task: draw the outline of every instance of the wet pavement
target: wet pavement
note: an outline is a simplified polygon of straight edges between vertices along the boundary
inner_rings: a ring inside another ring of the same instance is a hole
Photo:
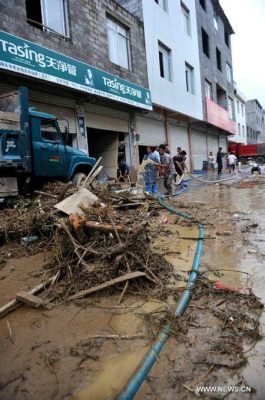
[[[248,176],[245,171],[243,181],[237,179],[235,183],[228,182],[216,185],[209,191],[198,189],[199,184],[191,185],[190,191],[182,196],[181,200],[193,201],[195,189],[196,191],[196,201],[202,202],[210,207],[217,207],[232,212],[230,220],[237,221],[237,230],[221,241],[216,241],[210,246],[206,246],[203,253],[202,260],[202,265],[213,267],[217,270],[223,272],[222,281],[226,283],[245,288],[251,288],[256,296],[260,298],[263,304],[265,304],[265,197],[265,176]],[[248,365],[243,369],[242,373],[246,381],[250,385],[257,390],[254,399],[263,400],[265,396],[265,337],[254,346],[249,352],[246,346],[248,361]],[[262,336],[265,335],[265,313],[263,311],[260,322]],[[229,231],[229,224],[226,222],[225,230]]]

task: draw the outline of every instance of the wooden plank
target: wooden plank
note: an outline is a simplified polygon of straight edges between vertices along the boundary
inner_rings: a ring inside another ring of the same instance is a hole
[[[0,122],[1,120],[6,121],[15,122],[19,123],[20,121],[20,114],[15,112],[8,112],[0,111]]]
[[[46,307],[44,308],[50,309],[54,306],[50,304],[45,304],[45,303],[44,299],[24,291],[22,291],[16,294],[16,300],[17,300],[26,305],[32,307],[36,308],[41,306],[42,307]]]
[[[140,277],[146,276],[146,273],[140,271],[136,271],[136,272],[126,274],[117,278],[108,281],[104,283],[88,289],[79,292],[69,297],[70,300],[76,299],[80,298],[85,297],[90,294],[101,290],[119,283],[123,282]]]
[[[103,166],[99,166],[90,177],[87,181],[86,184],[87,186],[90,185],[97,176],[102,170],[103,168]]]
[[[87,176],[82,186],[86,187],[86,184],[89,179],[94,172],[98,166],[102,159],[102,156],[100,156],[91,170]]]
[[[38,285],[28,292],[28,293],[33,294],[35,294],[41,291],[46,289],[56,281],[59,276],[59,271],[58,273],[50,278],[44,282]],[[10,312],[14,310],[23,304],[16,299],[13,300],[1,307],[0,308],[0,318],[1,318]]]

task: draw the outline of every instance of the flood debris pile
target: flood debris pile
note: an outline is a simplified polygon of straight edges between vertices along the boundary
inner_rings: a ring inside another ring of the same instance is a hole
[[[157,235],[159,228],[154,225],[152,218],[156,213],[157,203],[153,201],[142,198],[133,197],[128,194],[120,194],[110,193],[107,188],[99,185],[93,189],[93,196],[97,195],[97,201],[90,205],[80,203],[79,212],[66,214],[54,207],[59,202],[77,192],[75,188],[63,183],[46,186],[36,192],[34,198],[19,201],[11,208],[4,210],[0,228],[2,239],[8,245],[16,244],[18,253],[21,249],[26,249],[32,252],[48,249],[51,256],[50,264],[45,268],[56,275],[56,283],[49,288],[50,295],[62,301],[82,298],[97,292],[119,290],[121,294],[120,302],[126,291],[143,295],[154,295],[159,298],[166,298],[166,284],[172,274],[172,266],[162,256],[151,249],[150,243],[152,236]],[[46,279],[48,274],[44,270]]]
[[[43,187],[43,191],[36,191],[35,195],[30,197],[20,197],[10,202],[9,206],[3,208],[0,212],[1,219],[0,226],[0,238],[3,245],[4,242],[20,240],[23,235],[36,235],[47,236],[44,231],[50,231],[50,226],[52,223],[52,217],[57,210],[53,210],[53,206],[73,190],[70,185],[60,182],[55,182]]]
[[[64,278],[58,288],[58,296],[68,299],[77,299],[99,290],[108,289],[113,286],[119,289],[143,295],[151,294],[150,290],[160,298],[164,298],[166,283],[172,271],[171,265],[160,255],[152,251],[150,245],[150,236],[155,232],[149,225],[149,219],[152,213],[145,203],[137,212],[123,211],[114,208],[112,200],[105,207],[100,208],[96,205],[88,209],[83,209],[85,216],[74,214],[69,215],[69,222],[58,220],[57,225],[58,229],[56,234],[55,243],[56,258]]]

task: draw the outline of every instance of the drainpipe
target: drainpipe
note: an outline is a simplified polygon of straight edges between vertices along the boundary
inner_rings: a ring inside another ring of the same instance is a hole
[[[167,113],[165,113],[165,120],[166,136],[166,140],[169,147],[172,153],[173,150],[171,144],[172,146],[172,137],[171,126],[167,118]]]
[[[192,155],[192,131],[191,126],[190,119],[188,119],[188,138],[189,146],[190,162],[190,169],[193,173],[194,168],[194,165]]]
[[[207,155],[207,157],[209,153],[209,149],[208,136],[208,130],[206,125],[206,141]]]

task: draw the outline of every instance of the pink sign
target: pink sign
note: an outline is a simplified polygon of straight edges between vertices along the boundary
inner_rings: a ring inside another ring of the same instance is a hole
[[[228,112],[210,99],[206,97],[206,100],[207,122],[220,128],[227,131],[232,134],[236,134],[236,123],[232,120],[229,117],[229,116]]]

